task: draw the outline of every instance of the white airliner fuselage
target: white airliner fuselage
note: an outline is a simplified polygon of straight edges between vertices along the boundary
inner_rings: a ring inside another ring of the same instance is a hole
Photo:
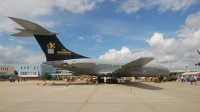
[[[43,62],[46,64],[51,65],[55,67],[66,69],[74,72],[78,74],[73,74],[76,75],[85,74],[97,76],[101,76],[116,75],[119,77],[138,76],[143,76],[150,77],[154,75],[167,75],[169,74],[169,70],[165,66],[159,65],[150,64],[150,63],[147,64],[142,67],[136,67],[128,69],[123,68],[122,66],[126,64],[125,62],[117,60],[111,60],[95,59],[91,59],[85,58],[87,59],[75,59],[59,61],[53,61]],[[120,71],[117,71],[118,70]]]

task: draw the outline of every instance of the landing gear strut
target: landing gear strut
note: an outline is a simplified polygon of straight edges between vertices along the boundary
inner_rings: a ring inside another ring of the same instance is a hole
[[[100,83],[104,83],[104,79],[103,79],[100,77],[98,77],[98,82]]]

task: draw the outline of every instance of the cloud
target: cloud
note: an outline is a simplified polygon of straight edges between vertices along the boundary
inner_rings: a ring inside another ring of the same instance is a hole
[[[103,39],[100,34],[96,34],[98,35],[93,35],[91,38],[95,40],[96,42],[100,43],[104,42]]]
[[[27,17],[25,18],[30,17],[28,18],[33,17],[41,15],[50,15],[52,12],[53,1],[51,0],[42,0],[44,1],[36,0],[17,0],[19,1],[13,0],[1,0],[0,6],[1,4],[0,11],[1,16],[6,16],[23,17]]]
[[[199,28],[200,26],[200,21],[199,23],[200,19],[200,12],[197,12],[197,13],[189,15],[186,19],[186,25],[184,26],[195,28]]]
[[[148,0],[148,5],[145,7],[149,7],[158,6],[158,11],[163,12],[170,10],[173,11],[177,11],[181,10],[183,11],[187,9],[193,5],[197,4],[199,1],[197,0],[189,0],[191,1],[185,0],[159,0],[161,1],[153,0],[154,1]]]
[[[126,60],[124,59],[129,60],[131,60],[134,56],[130,50],[130,49],[124,46],[123,48],[122,46],[122,49],[118,51],[114,49],[110,49],[108,52],[103,55],[100,56],[99,59],[107,59],[122,60]]]
[[[138,20],[142,17],[138,15],[134,18],[136,18]]]
[[[100,34],[95,34],[97,35],[90,36],[92,37],[86,36],[86,38],[82,36],[77,37],[79,38],[77,39],[82,40],[88,39],[91,40],[91,39],[97,42],[98,43],[102,43],[106,41],[103,40],[103,36],[102,38]]]
[[[93,47],[87,50],[94,50],[102,48],[104,47],[102,47],[98,44]]]
[[[200,22],[199,24],[200,18],[200,12],[199,12],[192,14],[187,17],[184,25],[181,26],[181,29],[180,29],[176,32],[178,36],[178,37],[183,38],[188,38],[193,36],[194,35],[193,32],[197,32],[198,31],[200,27]],[[197,34],[195,33],[195,35],[199,35]]]
[[[197,4],[198,3],[200,2],[197,0],[158,0],[160,1],[156,0],[144,0],[146,1],[138,0],[126,0],[126,1],[122,3],[118,9],[119,12],[123,11],[128,14],[135,13],[138,11],[142,9],[150,9],[154,7],[158,7],[158,9],[157,10],[162,13],[168,11],[174,11],[174,12],[182,10],[180,11],[182,11],[186,10],[193,5]]]
[[[166,48],[170,46],[173,47],[174,45],[172,44],[176,41],[175,40],[174,38],[166,39],[164,39],[163,34],[158,33],[154,33],[154,34],[149,41],[148,39],[147,42],[150,46],[154,46],[160,48],[158,47],[162,47]]]
[[[168,38],[164,37],[164,34],[156,32],[153,34],[154,35],[145,41],[149,44],[150,48],[146,49],[141,49],[141,51],[137,51],[133,53],[128,47],[124,47],[123,46],[121,50],[110,49],[106,54],[100,56],[99,58],[102,59],[110,59],[123,60],[123,59],[131,61],[141,57],[154,57],[154,60],[151,62],[154,63],[161,64],[167,66],[171,71],[176,70],[180,70],[184,71],[187,65],[189,70],[195,70],[199,71],[199,67],[198,67],[194,65],[200,61],[200,57],[196,50],[200,50],[200,26],[198,25],[193,25],[196,23],[199,24],[198,21],[194,21],[194,23],[188,22],[189,21],[194,20],[198,20],[199,16],[200,18],[199,12],[194,14],[188,16],[184,24],[177,33],[178,38],[170,37],[172,38],[166,37]],[[194,28],[196,30],[187,30],[187,31],[184,29],[192,29]],[[183,37],[182,36],[182,35],[188,35]],[[187,32],[182,32],[185,31]]]
[[[32,44],[34,42],[27,41],[17,40],[18,43],[23,44]]]
[[[38,53],[40,54],[33,52],[32,52],[23,48],[23,47],[19,45],[17,46],[6,46],[0,45],[0,64],[3,65],[10,65],[15,66],[19,64],[25,63],[27,64],[40,63],[45,61],[46,59],[45,60],[45,55],[42,53]]]
[[[97,3],[101,3],[105,0],[75,0],[77,1],[69,0],[24,0],[1,0],[0,5],[0,34],[3,32],[17,32],[13,29],[20,26],[8,18],[8,16],[25,19],[26,20],[32,21],[39,24],[44,27],[52,27],[57,23],[50,20],[45,20],[44,22],[44,17],[52,16],[55,12],[55,8],[59,8],[63,10],[67,10],[73,13],[80,13],[82,14],[86,12],[86,11],[90,11],[94,9]]]
[[[67,10],[72,12],[75,13],[82,13],[82,14],[87,11],[93,10],[94,9],[96,4],[99,2],[100,2],[100,3],[104,1],[105,0],[56,0],[56,6],[63,10]]]
[[[137,12],[139,10],[144,7],[145,4],[139,0],[128,0],[122,4],[118,10],[121,11],[123,11],[127,13],[128,14]]]
[[[114,49],[110,49],[108,52],[103,55],[100,56],[99,59],[109,59],[120,60],[131,61],[137,59],[141,57],[154,57],[153,63],[161,64],[166,66],[171,70],[184,70],[185,66],[190,66],[190,69],[193,70],[198,68],[193,65],[199,61],[199,56],[196,52],[196,50],[200,48],[199,44],[200,42],[200,37],[193,37],[186,39],[179,39],[177,40],[173,38],[168,39],[164,39],[163,34],[158,33],[154,33],[154,35],[146,42],[152,47],[148,49],[141,49],[141,51],[139,51],[132,53],[130,49],[126,47],[122,47],[122,49],[118,51]],[[195,33],[199,33],[200,35],[200,29],[198,32],[193,32]]]
[[[50,27],[54,25],[54,22],[50,21],[40,21],[42,20],[38,17],[50,15],[53,13],[54,4],[52,0],[16,0],[1,0],[0,5],[0,33],[3,32],[17,32],[13,29],[20,26],[16,24],[16,23],[9,19],[8,16],[14,17],[21,18],[32,21],[37,22],[39,22],[42,26],[46,27]]]
[[[84,40],[84,37],[83,36],[79,36],[78,39],[80,40]]]

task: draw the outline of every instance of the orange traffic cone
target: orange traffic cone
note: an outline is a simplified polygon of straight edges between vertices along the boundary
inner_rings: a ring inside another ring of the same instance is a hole
[[[66,82],[66,86],[68,87],[68,82]]]
[[[45,86],[45,80],[43,80],[43,86]]]
[[[38,86],[39,84],[39,79],[37,84]]]
[[[98,86],[98,80],[96,80],[95,86]]]

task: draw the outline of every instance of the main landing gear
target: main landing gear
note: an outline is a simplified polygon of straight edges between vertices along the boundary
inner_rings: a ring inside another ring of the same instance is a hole
[[[117,84],[118,83],[117,76],[118,75],[111,75],[111,79],[107,79],[106,82],[108,84]]]
[[[111,75],[111,79],[107,79],[106,82],[108,84],[117,84],[118,82],[117,77],[119,76],[115,75]],[[100,77],[99,76],[96,80],[98,80],[98,83],[104,83],[104,78]],[[94,82],[95,83],[95,79]]]

